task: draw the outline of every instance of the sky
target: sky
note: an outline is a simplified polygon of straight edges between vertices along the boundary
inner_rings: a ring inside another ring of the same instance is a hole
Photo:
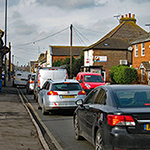
[[[40,53],[45,53],[50,45],[61,46],[70,46],[70,29],[71,23],[73,26],[73,46],[89,46],[93,44],[99,40],[119,24],[119,20],[121,16],[129,13],[134,14],[137,20],[137,24],[146,31],[148,32],[150,31],[150,27],[144,25],[146,24],[150,24],[150,0],[7,0],[7,32],[6,37],[7,41],[7,47],[11,42],[11,47],[12,55],[14,55],[13,63],[16,65],[27,65],[30,61],[34,61],[38,60]],[[5,0],[0,0],[0,29],[5,30]],[[5,39],[3,36],[3,41]]]

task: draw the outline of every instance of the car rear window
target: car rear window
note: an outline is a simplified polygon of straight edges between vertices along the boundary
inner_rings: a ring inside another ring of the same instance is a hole
[[[141,91],[136,90],[132,90],[128,91],[128,90],[126,91],[116,91],[114,92],[117,104],[120,107],[150,107],[150,91],[146,90],[139,90]]]
[[[23,74],[17,74],[17,76],[21,76]]]
[[[85,75],[84,77],[84,81],[87,82],[104,82],[101,76],[91,75]]]
[[[81,90],[81,88],[80,84],[76,83],[56,83],[58,84],[53,84],[52,89],[52,90],[57,91],[57,90],[60,91],[74,91]]]

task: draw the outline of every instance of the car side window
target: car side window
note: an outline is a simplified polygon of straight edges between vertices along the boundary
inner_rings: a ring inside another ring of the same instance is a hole
[[[97,95],[97,97],[95,99],[94,104],[104,104],[106,101],[106,93],[104,89],[102,87]],[[105,101],[105,102],[104,103],[104,101]]]
[[[46,90],[49,90],[50,85],[49,81],[46,86]]]
[[[83,82],[83,76],[81,74],[81,82]]]
[[[46,89],[47,83],[49,82],[45,82],[42,88],[42,89]]]
[[[100,88],[96,88],[90,93],[89,94],[86,98],[84,104],[92,104],[95,97],[99,89]]]

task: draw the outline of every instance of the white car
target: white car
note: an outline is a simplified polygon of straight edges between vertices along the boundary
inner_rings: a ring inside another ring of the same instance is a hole
[[[13,79],[13,85],[14,87],[19,86],[24,86],[25,87],[29,78],[29,76],[32,74],[26,71],[16,71],[14,76]]]
[[[74,103],[79,99],[84,99],[86,95],[85,91],[83,90],[78,81],[74,80],[67,80],[57,81],[47,80],[44,84],[42,88],[43,89],[38,89],[40,90],[38,94],[38,100],[39,108],[42,108],[42,114],[45,115],[49,113],[49,111],[56,111],[60,109],[69,110],[67,109],[73,110],[78,106]]]
[[[30,75],[30,76],[26,85],[26,91],[29,95],[29,93],[33,93],[34,87],[35,75],[37,74],[33,73]]]

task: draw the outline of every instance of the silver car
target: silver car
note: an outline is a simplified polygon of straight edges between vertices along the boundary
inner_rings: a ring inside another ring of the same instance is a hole
[[[77,80],[67,80],[57,81],[47,80],[44,84],[42,88],[43,89],[38,89],[40,90],[38,94],[38,102],[39,108],[42,108],[42,114],[45,115],[49,113],[49,111],[57,110],[62,109],[68,109],[73,110],[78,106],[74,103],[79,99],[84,99],[86,95],[85,91],[82,88]]]

